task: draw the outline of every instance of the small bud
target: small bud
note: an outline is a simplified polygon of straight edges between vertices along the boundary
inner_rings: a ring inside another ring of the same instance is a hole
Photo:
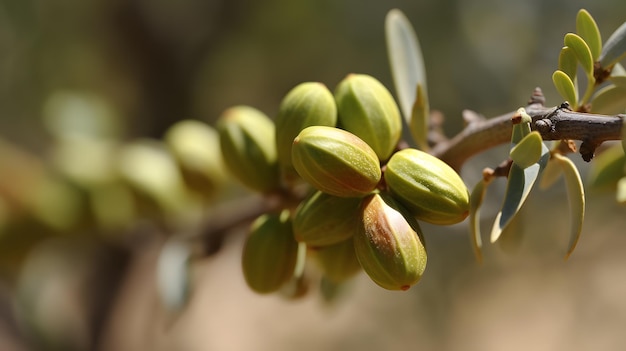
[[[292,151],[292,159],[294,167],[300,176],[316,188],[329,194],[341,197],[361,197],[373,191],[382,177],[378,158],[370,146],[352,133],[336,128],[321,126],[312,126],[304,129],[294,140]]]
[[[460,176],[448,165],[436,157],[415,149],[404,149],[394,154],[388,162],[384,176],[387,185],[396,199],[403,205],[418,219],[434,224],[444,225],[457,223],[466,218],[469,213],[469,192]]]
[[[389,197],[384,198],[379,194],[373,194],[364,199],[362,207],[362,221],[359,232],[353,237],[356,255],[363,269],[373,281],[383,288],[391,290],[406,290],[419,281],[426,267],[427,257],[425,247],[422,241],[420,228],[416,220],[411,217],[406,217],[400,212],[404,210]]]
[[[324,84],[317,82],[308,82],[300,84],[291,90],[284,98],[281,103],[276,119],[276,143],[278,159],[282,172],[288,180],[297,175],[292,165],[291,152],[293,141],[300,131],[307,127],[317,125],[335,127],[337,120],[337,110],[333,95]]]
[[[337,87],[335,93],[340,123],[342,127],[358,136],[371,146],[381,160],[387,160],[395,148],[401,136],[402,124],[400,113],[397,105],[390,92],[377,80],[371,76],[360,74],[349,74]]]
[[[251,289],[259,293],[270,293],[278,290],[293,277],[298,253],[298,244],[293,237],[292,226],[288,211],[283,211],[280,215],[274,214],[261,215],[252,225],[250,234],[247,239],[242,253],[242,268],[246,282]]]
[[[224,162],[232,175],[249,188],[261,192],[268,192],[278,188],[280,181],[276,154],[275,135],[275,128],[273,122],[264,114],[255,108],[244,106],[236,106],[226,110],[219,119],[217,127],[220,135],[220,144]]]
[[[348,239],[333,245],[323,247],[316,249],[313,253],[313,257],[321,269],[325,277],[334,283],[341,283],[352,277],[360,271],[361,271],[361,267],[356,255],[354,245],[352,238]]]
[[[333,196],[317,190],[317,192],[301,203],[297,210],[293,219],[294,233],[296,240],[313,247],[331,245],[345,240],[352,237],[355,232],[359,222],[360,208],[361,198],[345,198]]]

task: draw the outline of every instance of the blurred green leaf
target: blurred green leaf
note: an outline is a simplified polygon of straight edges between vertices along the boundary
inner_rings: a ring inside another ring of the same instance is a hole
[[[592,55],[593,61],[597,61],[600,55],[602,47],[601,35],[599,31],[598,27],[595,21],[588,11],[582,8],[578,13],[576,19],[576,28],[578,35],[583,38],[589,47]]]
[[[480,210],[489,182],[483,179],[476,184],[470,196],[470,212],[469,217],[470,223],[471,239],[475,254],[478,261],[482,263],[482,241],[480,227]]]
[[[541,158],[543,141],[540,132],[534,131],[527,135],[518,143],[511,148],[510,154],[511,160],[522,168],[526,168],[535,163]]]
[[[567,74],[562,71],[558,70],[553,73],[552,79],[555,86],[560,95],[573,106],[577,106],[578,102],[578,94],[573,82]]]
[[[415,102],[418,95],[418,84],[422,90],[423,101],[420,105],[424,111],[420,112],[427,117],[429,114],[426,75],[423,58],[418,39],[410,23],[404,14],[399,9],[393,9],[386,15],[385,28],[388,55],[390,62],[391,70],[396,89],[401,110],[408,125],[410,126]],[[424,131],[417,134],[427,133],[428,129],[427,125],[420,129]],[[416,142],[423,138],[419,137]],[[427,118],[423,122],[427,123]]]
[[[623,149],[619,145],[615,145],[597,154],[594,158],[594,162],[591,163],[587,182],[589,186],[595,189],[614,189],[616,183],[624,174],[624,168],[626,165],[626,158]]]
[[[591,111],[592,113],[603,114],[610,114],[608,115],[623,113],[626,109],[626,87],[613,85],[611,84],[597,91],[592,100]]]
[[[600,64],[602,68],[608,68],[619,61],[626,56],[626,22],[624,22],[616,31],[612,33],[608,40],[605,42],[601,53],[599,58]]]
[[[562,169],[554,160],[550,159],[542,173],[539,185],[539,189],[547,189],[553,185],[560,177],[563,174]]]
[[[626,176],[620,179],[617,184],[616,201],[621,204],[626,204]]]
[[[577,58],[588,77],[593,77],[594,67],[594,61],[589,47],[585,41],[578,35],[573,33],[566,33],[564,40],[564,44],[569,47],[573,50]]]
[[[574,83],[576,83],[577,69],[577,65],[578,61],[574,52],[570,47],[564,46],[561,50],[559,56],[558,65],[558,69],[563,72],[567,74]]]
[[[626,71],[622,65],[618,63],[616,63],[613,67],[611,74],[609,77],[609,81],[618,86],[622,87],[626,87]]]
[[[577,168],[570,159],[557,153],[553,156],[562,168],[565,180],[570,211],[570,239],[567,252],[565,258],[567,259],[571,254],[575,248],[581,234],[585,211],[585,202],[584,189],[580,175]]]

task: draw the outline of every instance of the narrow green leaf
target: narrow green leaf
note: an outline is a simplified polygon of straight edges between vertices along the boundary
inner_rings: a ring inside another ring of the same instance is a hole
[[[585,200],[583,184],[578,170],[572,161],[568,158],[559,154],[555,154],[554,157],[559,163],[563,170],[565,180],[570,211],[570,239],[567,252],[565,257],[567,260],[575,248],[581,234],[585,210]]]
[[[577,69],[577,65],[578,61],[574,52],[570,47],[564,46],[561,50],[559,55],[558,64],[558,69],[563,72],[567,74],[574,83],[576,82]]]
[[[614,32],[613,32],[609,38],[605,43],[599,58],[600,64],[602,68],[607,68],[611,66],[619,61],[626,56],[626,22],[625,22]]]
[[[478,262],[482,262],[482,243],[480,227],[480,209],[489,183],[483,179],[475,185],[470,196],[470,211],[469,218],[470,222],[471,240]]]
[[[603,114],[616,114],[623,113],[626,109],[626,87],[613,85],[606,86],[597,91],[592,100],[591,111],[592,113]]]
[[[542,156],[538,162],[524,169],[513,163],[509,172],[505,196],[502,208],[498,214],[494,223],[491,233],[491,243],[496,242],[502,233],[503,230],[507,227],[523,205],[536,181],[547,162],[550,154],[548,149],[542,142]]]
[[[597,61],[600,55],[602,47],[601,35],[597,25],[595,21],[589,12],[585,9],[581,9],[577,14],[576,23],[576,28],[577,32],[585,41],[589,47],[594,61]]]
[[[515,163],[524,169],[537,162],[541,158],[543,141],[540,132],[534,131],[524,137],[521,141],[511,148],[510,156],[514,163]]]
[[[610,81],[617,86],[624,87],[626,87],[626,71],[622,65],[618,63],[616,63],[613,67],[609,80]]]
[[[591,163],[588,175],[587,183],[591,188],[596,190],[607,189],[614,189],[615,185],[624,174],[624,170],[626,166],[626,158],[623,150],[620,145],[615,145],[606,149],[594,157],[594,161]]]
[[[550,159],[542,173],[539,185],[539,188],[543,190],[550,188],[560,177],[562,174],[562,168],[552,159]]]
[[[394,81],[401,110],[408,125],[410,125],[410,120],[415,99],[417,95],[417,86],[421,85],[426,103],[425,106],[428,106],[426,76],[423,58],[418,39],[410,23],[404,14],[399,9],[393,9],[386,15],[385,28],[388,55],[390,62],[392,76]]]
[[[573,33],[566,33],[564,40],[564,44],[572,49],[574,52],[583,69],[589,77],[593,77],[594,67],[594,61],[589,47],[585,41],[578,35]]]
[[[555,87],[561,96],[573,106],[577,106],[578,100],[578,94],[574,84],[570,77],[564,72],[560,70],[558,70],[553,73],[552,79]]]
[[[421,84],[418,84],[416,92],[416,98],[413,107],[409,126],[411,134],[418,147],[424,151],[429,149],[428,141],[429,123],[429,113],[428,99],[424,90]]]

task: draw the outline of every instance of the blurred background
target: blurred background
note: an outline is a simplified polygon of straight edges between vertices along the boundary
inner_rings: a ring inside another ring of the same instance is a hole
[[[172,125],[187,118],[212,124],[227,107],[246,103],[274,117],[284,94],[301,81],[321,81],[331,89],[350,72],[371,74],[392,89],[384,38],[384,19],[388,9],[401,8],[416,28],[425,58],[431,107],[445,113],[448,136],[462,130],[461,110],[470,109],[489,117],[517,109],[526,103],[534,87],[542,87],[549,106],[561,103],[551,81],[565,32],[575,32],[575,15],[583,7],[595,17],[604,39],[626,20],[626,3],[622,0],[580,1],[448,0],[444,1],[270,0],[91,0],[0,0],[0,350],[391,350],[413,348],[432,350],[616,350],[626,342],[626,279],[626,248],[624,207],[615,204],[613,189],[588,194],[587,218],[578,248],[567,262],[563,262],[568,230],[567,200],[562,180],[549,190],[534,192],[519,221],[511,244],[487,248],[485,263],[477,265],[469,242],[467,223],[450,227],[423,226],[429,249],[429,265],[422,281],[406,293],[386,292],[361,274],[329,302],[314,287],[306,297],[296,300],[256,295],[247,289],[238,264],[246,227],[234,229],[212,255],[195,259],[190,268],[191,293],[184,309],[173,311],[157,290],[157,268],[166,238],[198,232],[198,223],[222,202],[249,195],[235,184],[222,183],[205,199],[190,201],[171,176],[171,160],[164,157],[161,143]],[[498,165],[508,150],[497,148],[470,160],[462,172],[469,187],[476,183],[484,167]],[[501,202],[504,180],[489,190],[483,226],[486,232]],[[142,168],[171,177],[152,181]],[[158,197],[165,188],[185,200]],[[590,168],[572,155],[585,179]],[[116,182],[117,172],[122,173],[125,182]],[[176,212],[173,220],[162,213]]]

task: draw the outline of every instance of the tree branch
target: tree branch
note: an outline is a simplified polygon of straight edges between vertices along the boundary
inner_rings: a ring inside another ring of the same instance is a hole
[[[535,101],[526,107],[526,112],[533,118],[531,128],[540,132],[544,140],[564,140],[569,139],[582,141],[580,152],[585,161],[591,161],[596,148],[606,140],[621,140],[621,131],[626,115],[618,115],[614,116],[584,113],[571,111],[565,104],[555,108],[546,108],[539,102]],[[512,130],[512,124],[511,119],[515,112],[511,112],[487,120],[476,120],[467,125],[465,129],[450,140],[440,143],[433,148],[432,154],[441,159],[458,171],[467,159],[479,153],[491,148],[510,141]]]

